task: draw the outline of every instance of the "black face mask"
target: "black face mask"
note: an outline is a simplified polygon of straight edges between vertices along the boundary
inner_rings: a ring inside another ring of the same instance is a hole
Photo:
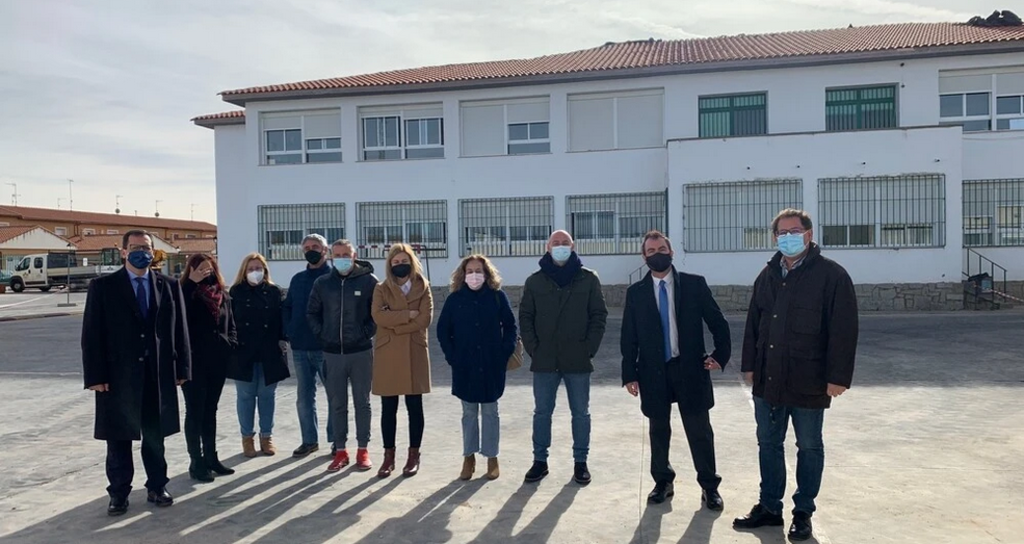
[[[218,283],[218,278],[215,276],[210,275],[212,276],[208,276],[202,280],[202,283],[209,285],[217,285]]]
[[[312,250],[305,252],[304,256],[307,262],[311,265],[317,265],[322,261],[323,257],[323,253],[315,250]]]
[[[408,277],[412,270],[411,264],[400,264],[392,266],[392,272],[395,277],[399,278],[403,278]]]
[[[672,255],[661,253],[656,253],[646,258],[646,265],[653,271],[659,273],[666,271],[672,266]]]

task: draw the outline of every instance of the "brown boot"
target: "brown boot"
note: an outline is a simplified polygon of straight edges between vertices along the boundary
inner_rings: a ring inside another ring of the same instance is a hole
[[[464,481],[471,479],[472,476],[475,470],[475,455],[470,454],[472,455],[465,457],[459,479]]]
[[[271,436],[260,436],[260,448],[262,453],[267,456],[271,456],[275,455],[277,450],[273,443]]]
[[[498,458],[494,457],[488,459],[488,467],[487,471],[486,476],[489,480],[494,480],[498,478],[500,474]]]
[[[403,470],[403,477],[411,477],[417,475],[420,465],[420,453],[419,448],[409,448],[407,461]]]
[[[248,437],[243,437],[242,440],[243,456],[247,458],[253,458],[257,455],[254,444],[254,437],[250,436]]]
[[[395,448],[387,448],[384,452],[384,459],[378,471],[377,476],[380,478],[386,478],[390,476],[395,469]]]

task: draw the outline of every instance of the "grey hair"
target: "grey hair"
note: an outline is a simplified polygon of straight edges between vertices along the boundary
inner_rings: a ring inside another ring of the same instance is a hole
[[[304,245],[308,241],[312,240],[317,242],[325,248],[329,247],[328,243],[324,236],[316,233],[312,233],[306,235],[303,239],[300,245]]]

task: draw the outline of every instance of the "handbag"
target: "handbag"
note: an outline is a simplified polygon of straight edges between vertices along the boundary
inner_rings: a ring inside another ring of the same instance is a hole
[[[524,354],[525,350],[522,341],[521,336],[517,335],[516,340],[516,344],[513,353],[509,358],[507,362],[506,370],[514,370],[522,367],[524,359]],[[495,299],[500,309],[500,299],[495,291]]]

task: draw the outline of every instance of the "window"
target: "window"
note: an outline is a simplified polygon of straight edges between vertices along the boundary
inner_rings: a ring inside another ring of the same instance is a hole
[[[106,232],[107,235],[115,235],[119,234],[119,230],[107,229]]]
[[[334,110],[311,112],[278,112],[264,113],[260,116],[264,150],[263,164],[273,165],[330,162],[342,162],[341,141],[341,122],[340,113]]]
[[[940,95],[940,116],[942,125],[962,125],[964,132],[987,131],[991,129],[990,103],[990,92]]]
[[[83,235],[95,235],[96,233],[95,229],[88,228],[84,228],[82,232],[83,232]]]
[[[667,234],[667,192],[660,192],[593,195],[575,195],[566,197],[567,229],[573,236],[577,252],[582,255],[640,254],[643,235],[652,230],[657,229]]]
[[[39,257],[38,257],[34,259],[33,264],[33,268],[37,270],[41,270],[44,266],[43,259]]]
[[[187,234],[186,237],[186,239],[195,239],[198,237],[194,234]]]
[[[819,179],[819,228],[822,246],[837,248],[876,248],[941,247],[945,246],[945,177],[940,174]]]
[[[706,138],[755,135],[767,134],[766,93],[761,93],[753,94],[712,97],[702,97],[698,98],[699,112],[699,137]]]
[[[802,208],[802,181],[797,179],[782,179],[684,185],[684,223],[685,227],[684,248],[689,252],[771,251],[775,248],[774,238],[770,231],[772,221],[779,211],[786,208]]]
[[[896,85],[835,89],[826,89],[826,131],[847,131],[852,130],[893,128],[898,126],[896,103]]]
[[[1024,69],[1019,67],[997,69],[944,72],[940,74],[939,86],[940,114],[940,125],[961,125],[964,132],[973,132],[995,130],[1024,130]]]
[[[65,227],[57,227],[54,229],[54,233],[59,236],[66,236],[67,234],[67,228]]]
[[[550,153],[549,121],[550,98],[546,97],[513,99],[500,101],[485,101],[463,102],[460,106],[460,117],[462,140],[461,154],[466,157]]]
[[[549,122],[543,122],[508,124],[508,155],[546,153],[550,153]]]
[[[996,130],[1024,130],[1024,95],[1013,95],[1011,96],[1000,96],[996,98]]]
[[[964,247],[1007,246],[1024,246],[1024,179],[997,179],[993,180],[965,180],[963,185]]]
[[[460,256],[479,253],[491,256],[541,256],[546,250],[546,242],[552,231],[554,215],[553,197],[525,197],[521,198],[473,199],[459,201],[460,217]]]
[[[300,261],[304,259],[301,247],[302,240],[306,235],[315,233],[324,235],[329,232],[339,238],[345,238],[345,203],[331,203],[329,204],[298,204],[258,206],[258,225],[260,240],[259,245],[260,251],[268,260],[283,261]],[[329,243],[334,241],[330,237],[326,237]],[[195,238],[195,234],[188,237]]]
[[[569,151],[591,151],[659,147],[665,144],[663,129],[663,89],[605,94],[569,95],[568,100],[569,128]]]
[[[430,158],[444,158],[444,126],[441,105],[398,108],[360,108],[362,139],[362,158],[366,161],[373,161]]]
[[[426,201],[365,202],[357,204],[357,225],[359,253],[367,258],[385,258],[390,245],[403,242],[417,246],[419,255],[424,258],[448,258],[447,221],[447,201],[443,200]]]

